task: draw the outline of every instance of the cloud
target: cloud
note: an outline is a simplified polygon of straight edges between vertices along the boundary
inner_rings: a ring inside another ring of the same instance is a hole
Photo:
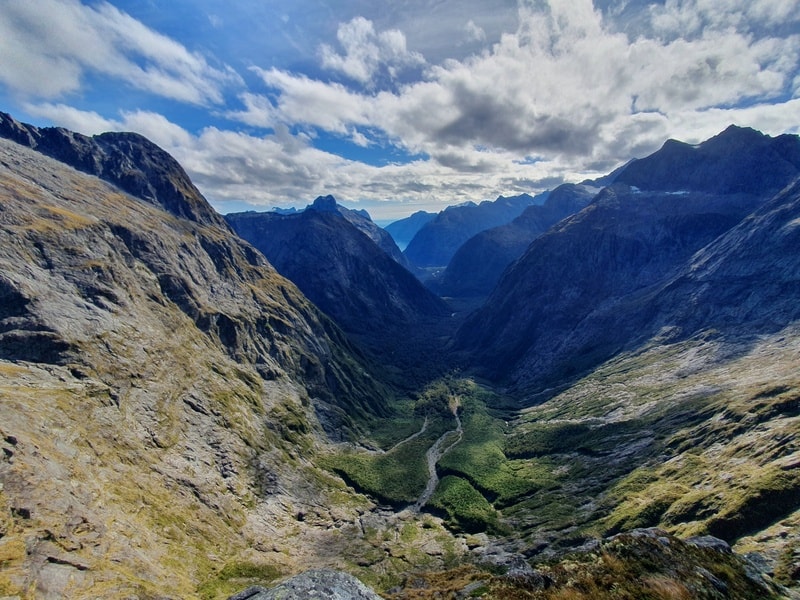
[[[691,38],[703,35],[707,30],[712,29],[720,31],[734,29],[741,31],[755,32],[762,28],[790,25],[800,22],[800,14],[796,0],[668,0],[662,4],[654,4],[649,7],[653,31],[660,36]]]
[[[346,134],[352,125],[366,125],[370,123],[373,102],[372,97],[354,91],[339,83],[325,82],[275,69],[266,70],[254,67],[253,70],[267,86],[279,93],[275,105],[272,109],[273,118],[278,118],[287,123],[310,124],[335,133]],[[267,110],[266,103],[273,104],[267,99],[263,97],[259,100],[252,98],[250,102]]]
[[[425,61],[421,54],[407,50],[406,36],[401,31],[394,29],[376,32],[372,21],[361,17],[357,17],[348,22],[340,24],[337,33],[337,38],[345,53],[339,54],[331,46],[324,44],[320,46],[320,54],[323,67],[340,72],[361,84],[374,85],[378,75],[385,75],[391,80],[395,80],[402,69],[423,65]]]
[[[88,135],[109,131],[135,131],[144,135],[176,157],[202,192],[220,211],[225,212],[229,204],[240,206],[242,201],[264,209],[274,206],[304,205],[318,195],[331,193],[341,201],[356,205],[363,201],[371,201],[373,207],[403,202],[406,207],[440,210],[448,203],[495,197],[504,191],[530,191],[519,183],[552,176],[565,177],[563,165],[545,161],[533,166],[514,164],[512,155],[497,153],[476,153],[466,150],[443,153],[434,159],[377,167],[346,159],[314,148],[304,136],[292,134],[282,125],[273,133],[261,136],[207,127],[194,135],[157,113],[145,111],[122,112],[117,119],[106,119],[93,112],[84,112],[62,104],[39,104],[25,107],[32,114],[50,119],[72,129]]]
[[[471,19],[470,19],[465,26],[465,31],[466,31],[468,40],[471,41],[482,42],[486,40],[486,34],[484,30],[479,26]]]
[[[250,89],[238,89],[238,105],[214,106],[214,116],[247,125],[251,133],[224,130],[222,123],[191,133],[154,111],[125,111],[111,119],[56,103],[29,102],[27,111],[84,132],[129,128],[143,133],[175,155],[203,191],[221,209],[234,200],[262,206],[304,204],[320,193],[331,193],[343,201],[403,201],[406,206],[433,209],[446,203],[538,191],[560,180],[576,181],[606,173],[630,158],[653,152],[669,137],[697,143],[736,122],[773,134],[800,130],[800,38],[795,0],[669,0],[659,5],[629,2],[623,10],[602,12],[589,0],[520,0],[516,27],[470,56],[424,64],[407,49],[405,33],[398,29],[380,31],[368,18],[354,18],[338,26],[338,49],[323,46],[317,56],[334,80],[274,67],[250,67],[258,83]],[[160,63],[185,65],[162,73],[197,73],[197,79],[174,77],[177,82],[211,81],[203,101],[213,105],[228,89],[227,71],[219,68],[217,80],[206,73],[211,66],[179,45],[150,31],[160,43],[142,47],[148,33],[133,28],[109,41],[94,41],[93,53],[110,49],[109,66],[98,67],[80,51],[83,37],[49,43],[20,60],[60,59],[65,70],[47,81],[27,83],[57,90],[80,90],[81,78],[105,68],[119,76],[127,69],[159,69]],[[313,147],[321,132],[362,147],[391,145],[421,159],[379,167],[352,161]],[[89,21],[95,33],[102,31],[97,19],[120,23],[131,18],[103,3],[91,8],[66,0],[59,5]],[[13,17],[0,17],[0,49],[5,49],[4,33],[26,31]],[[450,27],[457,37],[480,28]],[[18,0],[12,0],[13,15],[22,14]],[[0,78],[15,68],[2,64]]]
[[[654,121],[646,113],[666,115],[717,108],[730,110],[732,119],[738,106],[779,99],[794,85],[800,59],[800,35],[754,36],[749,27],[738,31],[734,25],[743,23],[733,12],[746,9],[765,24],[772,21],[767,8],[779,4],[775,12],[786,15],[785,5],[773,0],[762,0],[751,5],[733,0],[721,3],[697,0],[682,3],[669,1],[660,10],[650,9],[648,31],[672,31],[666,21],[668,15],[698,34],[688,37],[638,35],[633,38],[616,28],[589,0],[520,3],[518,30],[504,36],[490,50],[460,61],[452,60],[428,67],[425,79],[373,94],[275,69],[259,72],[275,93],[275,109],[282,119],[343,134],[358,125],[376,128],[411,151],[434,154],[457,149],[491,149],[535,156],[564,156],[575,162],[600,159],[599,154],[620,120],[628,120],[631,131]],[[344,30],[354,47],[364,48],[375,34],[369,21],[355,19]],[[372,73],[365,60],[354,60],[353,73],[363,66],[362,80]],[[355,51],[339,57],[342,69],[347,57],[356,58]]]
[[[81,90],[86,77],[93,74],[112,77],[133,87],[162,97],[202,106],[223,103],[225,87],[240,84],[241,80],[229,67],[214,67],[201,55],[190,51],[175,41],[154,31],[105,1],[89,7],[75,0],[6,0],[0,13],[0,54],[4,57],[0,64],[0,79],[15,95],[53,99]]]

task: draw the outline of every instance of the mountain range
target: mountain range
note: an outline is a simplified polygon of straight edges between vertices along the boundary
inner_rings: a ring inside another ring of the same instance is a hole
[[[585,209],[558,224],[530,245],[523,256],[506,272],[482,308],[470,316],[457,335],[456,345],[468,351],[479,349],[473,364],[488,376],[524,386],[544,387],[580,374],[622,350],[643,342],[667,325],[682,331],[688,329],[681,318],[674,323],[664,323],[665,308],[653,306],[702,250],[711,252],[724,235],[800,175],[800,143],[795,135],[770,138],[750,129],[731,128],[697,147],[668,141],[655,155],[629,164]],[[707,165],[701,176],[685,166]],[[676,307],[685,308],[685,300],[677,300]],[[654,173],[649,180],[642,173]],[[749,184],[750,176],[759,182]],[[719,148],[731,148],[726,154]],[[752,326],[745,318],[744,327]]]
[[[481,305],[469,314],[452,309],[404,268],[395,246],[362,211],[349,211],[325,195],[301,212],[217,215],[173,158],[141,136],[118,132],[89,137],[57,128],[38,128],[0,117],[0,598],[240,598],[304,597],[323,587],[345,598],[374,597],[362,584],[329,569],[347,571],[388,599],[451,597],[520,598],[792,598],[800,587],[800,447],[797,440],[800,345],[800,139],[733,127],[698,145],[669,141],[655,154],[629,163],[602,180],[557,188],[547,195],[448,209],[419,230],[481,210],[504,212],[497,229],[443,235],[444,246],[459,238],[446,272],[438,282],[456,296],[477,295]]]
[[[439,213],[420,228],[405,248],[404,253],[413,266],[421,268],[445,267],[461,245],[474,235],[486,229],[507,223],[520,215],[527,206],[543,202],[544,197],[536,198],[526,194],[511,197],[499,197],[494,201],[484,201],[478,204],[472,203],[449,207]]]
[[[492,291],[506,267],[522,255],[533,240],[559,221],[585,207],[599,190],[586,184],[564,184],[549,192],[543,204],[530,205],[522,214],[509,223],[488,229],[473,236],[458,248],[441,276],[433,286],[442,296],[466,297],[485,297]]]
[[[416,234],[423,226],[436,217],[436,213],[424,211],[417,211],[411,215],[402,219],[392,222],[385,227],[386,231],[390,233],[394,240],[401,249],[405,249]]]

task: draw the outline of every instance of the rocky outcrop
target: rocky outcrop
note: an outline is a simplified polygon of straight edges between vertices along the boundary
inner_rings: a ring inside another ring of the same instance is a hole
[[[270,589],[259,587],[249,588],[229,598],[228,600],[381,600],[380,596],[368,588],[356,578],[343,572],[323,569],[304,572]]]
[[[176,160],[166,152],[139,134],[110,132],[90,137],[61,128],[40,128],[18,122],[8,114],[0,113],[0,136],[29,147],[83,172],[100,177],[136,197],[163,208],[174,215],[204,224],[225,227],[224,221],[205,200]]]

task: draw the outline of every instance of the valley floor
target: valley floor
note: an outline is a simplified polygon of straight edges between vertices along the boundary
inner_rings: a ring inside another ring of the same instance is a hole
[[[471,551],[464,555],[477,564],[495,563],[501,570],[509,568],[514,556],[531,560],[535,570],[576,550],[584,550],[623,532],[655,527],[683,539],[710,534],[730,545],[778,583],[796,589],[800,568],[800,448],[795,434],[800,424],[798,404],[800,349],[799,333],[791,328],[769,336],[733,342],[709,335],[674,343],[655,344],[618,357],[540,403],[518,410],[520,398],[505,398],[467,379],[445,378],[423,392],[410,412],[427,425],[404,443],[381,455],[351,450],[334,453],[327,464],[354,487],[399,510],[413,500],[426,482],[425,455],[436,439],[444,439],[449,402],[459,397],[462,435],[436,462],[440,480],[424,510],[441,519]]]

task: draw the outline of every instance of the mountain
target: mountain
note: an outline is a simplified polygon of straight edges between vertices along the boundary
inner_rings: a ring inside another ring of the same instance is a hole
[[[560,220],[584,208],[599,190],[588,185],[564,184],[551,191],[542,204],[528,206],[521,215],[509,223],[480,232],[468,240],[458,249],[442,275],[432,287],[442,296],[461,297],[486,297],[497,283],[504,270],[514,261],[521,256],[532,241]]]
[[[348,209],[338,204],[332,195],[318,197],[309,207],[319,212],[327,212],[337,214],[343,217],[355,227],[371,239],[385,252],[397,262],[406,268],[410,268],[410,264],[400,250],[390,234],[372,221],[367,211]]]
[[[261,251],[280,273],[295,283],[306,296],[357,340],[382,356],[393,355],[399,360],[407,358],[404,348],[409,343],[419,351],[418,332],[450,315],[445,303],[423,286],[413,275],[394,260],[338,210],[332,210],[332,200],[318,200],[306,210],[295,215],[281,215],[253,212],[229,214],[225,217],[235,231]]]
[[[556,375],[536,360],[490,363],[501,376],[494,383],[465,376],[480,347],[461,347],[460,362],[442,375],[443,342],[456,319],[419,310],[395,304],[410,330],[377,320],[362,336],[385,340],[381,351],[357,344],[209,208],[195,188],[168,186],[186,176],[172,165],[149,165],[157,149],[135,137],[120,145],[111,133],[101,145],[62,130],[66,159],[103,166],[113,145],[130,169],[146,175],[138,197],[111,180],[111,167],[84,172],[7,138],[0,141],[0,596],[14,598],[162,598],[166,600],[301,596],[374,597],[352,574],[387,598],[474,597],[788,598],[800,579],[800,475],[797,443],[800,337],[797,315],[799,183],[757,194],[679,190],[649,191],[620,182],[602,191],[590,205],[541,234],[501,280],[499,290],[541,250],[560,250],[561,261],[560,282],[539,278],[529,291],[534,300],[548,299],[561,320],[535,304],[544,325],[562,344],[535,338],[536,345],[584,360],[584,367]],[[399,266],[323,198],[318,206],[279,222],[299,235],[288,242],[318,271],[332,273],[330,287],[352,277],[353,295],[365,294],[364,314],[408,296],[383,276]],[[509,320],[525,328],[530,306],[509,286]],[[8,121],[4,129],[33,142],[54,134]],[[587,334],[601,347],[587,358]],[[375,271],[353,269],[364,262],[381,266]],[[602,347],[617,335],[617,351]],[[386,385],[387,372],[404,387]],[[510,335],[497,319],[497,337]]]
[[[407,217],[391,223],[384,228],[392,237],[398,246],[403,249],[407,246],[416,234],[423,226],[436,217],[436,213],[432,213],[425,211],[418,211]]]
[[[86,173],[100,177],[136,197],[160,207],[175,215],[203,224],[225,227],[224,221],[205,200],[174,158],[144,137],[134,133],[107,133],[90,137],[61,128],[38,128],[18,122],[8,114],[0,112],[0,137],[6,138],[33,149]]]
[[[705,247],[712,244],[800,174],[800,143],[795,135],[773,138],[747,130],[732,128],[696,147],[668,141],[663,148],[648,158],[633,162],[617,177],[617,183],[604,189],[587,208],[557,225],[532,243],[523,256],[507,271],[487,301],[461,328],[456,338],[459,347],[477,349],[474,364],[487,375],[526,387],[546,387],[581,373],[623,349],[652,336],[656,315],[671,311],[654,303],[664,288]],[[675,296],[675,307],[687,306],[688,298]],[[708,168],[702,177],[694,170],[698,161]],[[756,179],[758,184],[747,184],[748,176]],[[633,188],[623,182],[640,184]]]
[[[342,492],[304,459],[317,440],[354,438],[369,420],[386,417],[390,393],[369,371],[362,357],[338,328],[268,264],[262,255],[218,221],[194,188],[171,188],[154,172],[138,196],[10,140],[0,138],[0,447],[0,516],[1,594],[42,598],[81,597],[198,597],[198,585],[224,585],[224,566],[263,561],[274,547],[300,559],[295,515]],[[113,158],[144,173],[155,150],[132,136],[108,134],[85,163],[104,165],[110,148],[130,149],[132,156]],[[78,149],[62,149],[68,160],[87,147],[85,139],[24,126],[33,139],[77,139]],[[185,177],[164,163],[170,182]],[[269,560],[279,571],[298,567]]]
[[[614,301],[600,295],[597,307],[560,340],[565,347],[577,336],[572,356],[581,375],[565,370],[563,379],[542,379],[542,363],[531,357],[524,367],[540,377],[521,399],[526,407],[505,430],[505,455],[542,470],[558,464],[556,481],[545,479],[537,494],[505,502],[504,514],[517,516],[515,534],[545,562],[568,547],[636,528],[661,527],[685,539],[712,535],[749,557],[779,580],[796,587],[800,576],[800,474],[795,431],[800,421],[798,358],[800,354],[800,182],[796,182],[691,256],[681,267],[645,292]],[[541,338],[536,341],[547,351],[554,346]],[[591,341],[600,346],[591,357]],[[612,353],[601,345],[617,344]]]
[[[499,197],[494,201],[484,201],[479,204],[471,203],[465,205],[448,207],[420,229],[405,249],[404,254],[415,267],[445,267],[461,245],[474,235],[486,229],[507,223],[520,215],[527,206],[542,202],[544,198],[534,198],[527,194],[512,197]]]
[[[761,195],[780,189],[795,177],[800,160],[800,151],[796,136],[784,135],[773,138],[750,128],[732,126],[716,136],[698,145],[691,145],[675,140],[668,140],[660,150],[648,157],[632,161],[616,176],[616,182],[622,183],[645,190],[655,190],[669,192],[689,190],[714,194],[729,194],[740,193]]]
[[[469,458],[469,449],[460,448],[441,462],[442,471],[469,482],[510,521],[517,545],[536,561],[549,562],[568,550],[596,547],[597,538],[641,528],[662,528],[683,538],[712,535],[751,557],[776,578],[796,588],[800,570],[800,472],[797,468],[797,444],[800,335],[800,163],[796,160],[800,137],[771,137],[733,128],[697,147],[670,143],[647,160],[658,174],[672,172],[672,182],[638,170],[635,188],[627,184],[624,171],[583,210],[561,222],[533,242],[522,257],[507,270],[485,304],[466,320],[455,336],[466,366],[514,394],[511,399],[491,401],[496,411],[516,407],[494,433],[498,451],[489,459]],[[515,488],[524,477],[498,485],[504,471],[530,474],[531,488]],[[704,176],[680,171],[695,164],[686,155],[702,161],[714,150]],[[742,150],[741,138],[750,138],[760,151]],[[747,173],[759,179],[765,187],[747,185]],[[770,156],[771,169],[760,160],[763,154]],[[481,448],[492,448],[485,434]],[[490,461],[492,476],[483,475]]]
[[[725,336],[745,339],[769,335],[800,319],[800,235],[800,180],[796,178],[793,183],[713,243],[698,251],[681,271],[661,288],[653,299],[654,316],[649,324],[651,330],[673,329],[671,336],[689,337],[703,330],[714,330]]]

